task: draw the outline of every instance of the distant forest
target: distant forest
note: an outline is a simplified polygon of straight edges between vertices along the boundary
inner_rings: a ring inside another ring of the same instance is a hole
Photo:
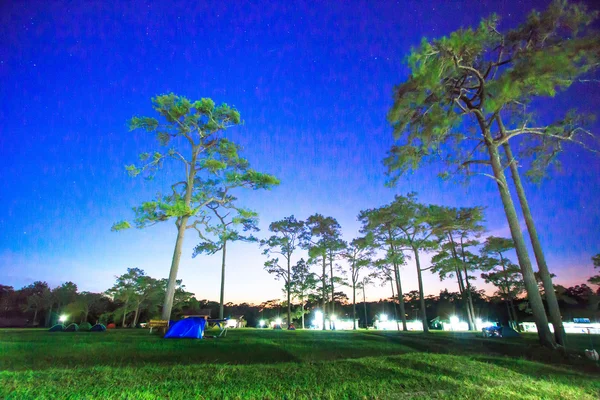
[[[104,293],[79,292],[76,284],[70,281],[52,289],[46,282],[37,281],[16,291],[12,286],[0,285],[0,327],[48,327],[58,322],[59,315],[67,315],[69,322],[115,323],[117,327],[136,327],[152,318],[159,318],[167,280],[160,280],[149,277],[141,270],[133,268],[117,279],[115,285]],[[579,317],[599,319],[600,288],[595,291],[584,283],[571,287],[556,286],[563,319],[567,321]],[[268,321],[277,318],[285,318],[287,303],[276,299],[257,304],[239,303],[224,303],[225,317],[243,315],[250,327],[257,326],[261,319]],[[447,321],[451,315],[458,315],[462,320],[466,319],[460,293],[444,290],[438,295],[425,297],[426,313],[432,329],[438,327],[437,321]],[[500,296],[487,296],[484,291],[473,288],[472,295],[476,315],[482,319],[505,324],[509,319],[506,303]],[[173,310],[173,319],[196,313],[201,310],[210,309],[214,318],[218,315],[219,301],[199,300],[182,285],[179,280]],[[398,301],[392,297],[364,303],[357,300],[357,315],[361,327],[372,324],[375,318],[382,314],[398,319]],[[407,320],[419,319],[419,291],[412,291],[404,294]],[[335,308],[339,318],[352,318],[352,304],[344,292],[336,292]],[[306,326],[310,325],[314,317],[313,312],[320,307],[322,299],[315,295],[305,302]],[[515,299],[518,322],[532,321],[527,301],[523,298]],[[293,319],[299,323],[302,311],[298,303],[293,305]]]

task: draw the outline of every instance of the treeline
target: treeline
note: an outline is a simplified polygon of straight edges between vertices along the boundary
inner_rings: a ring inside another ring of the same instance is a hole
[[[52,289],[46,282],[37,281],[18,290],[10,286],[0,285],[0,327],[48,327],[58,322],[60,316],[65,314],[68,322],[114,324],[118,327],[132,328],[151,319],[160,317],[165,282],[148,277],[142,270],[133,268],[117,278],[117,283],[104,293],[79,292],[76,284],[68,282]],[[556,291],[564,320],[581,317],[598,318],[598,305],[600,301],[600,290],[595,291],[585,284],[565,288],[558,285]],[[280,318],[285,319],[287,302],[275,299],[258,304],[239,303],[225,303],[224,310],[226,317],[244,316],[250,327],[258,326],[260,320],[267,322]],[[434,329],[439,328],[439,322],[448,320],[450,316],[456,315],[464,321],[467,317],[460,293],[445,289],[438,295],[431,295],[424,298],[429,326]],[[504,299],[499,295],[488,296],[481,290],[473,289],[471,295],[475,314],[483,320],[505,323],[513,317],[506,308]],[[199,300],[183,286],[180,281],[174,303],[173,318],[178,319],[185,315],[192,315],[205,310],[211,310],[211,315],[217,317],[219,310],[219,301]],[[360,301],[356,316],[360,328],[370,324],[383,313],[391,319],[398,319],[398,301],[397,296],[364,303]],[[293,302],[292,307],[292,319],[299,322],[305,316],[309,326],[317,315],[313,311],[321,309],[322,299],[312,295],[305,303]],[[409,291],[403,297],[408,320],[418,319],[420,307],[419,291]],[[353,314],[353,304],[343,292],[335,292],[335,306],[339,318],[350,319]],[[530,320],[531,311],[525,298],[515,299],[516,318],[520,321]],[[128,280],[135,285],[127,289],[124,285]],[[155,281],[157,285],[145,285],[144,281]]]

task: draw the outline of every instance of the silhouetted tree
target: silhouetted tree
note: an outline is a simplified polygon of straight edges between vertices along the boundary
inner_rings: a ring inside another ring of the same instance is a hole
[[[239,157],[239,147],[221,136],[224,130],[241,123],[240,116],[237,110],[225,104],[218,106],[210,99],[206,98],[193,102],[184,97],[168,94],[152,98],[154,110],[159,114],[161,120],[151,117],[133,117],[130,122],[130,130],[140,129],[156,135],[161,146],[168,146],[174,138],[180,146],[171,148],[164,152],[144,153],[140,155],[141,166],[131,165],[125,167],[131,176],[144,174],[152,178],[157,170],[161,168],[165,160],[174,161],[183,167],[182,179],[171,186],[172,193],[164,195],[160,193],[155,200],[146,202],[135,208],[135,227],[142,229],[164,221],[174,220],[177,231],[177,235],[162,312],[162,319],[170,320],[185,231],[198,225],[196,221],[188,224],[189,219],[203,219],[206,205],[216,203],[225,204],[230,200],[229,191],[235,187],[268,188],[279,183],[277,178],[251,170],[247,161]],[[113,225],[114,231],[130,228],[131,224],[125,220]]]

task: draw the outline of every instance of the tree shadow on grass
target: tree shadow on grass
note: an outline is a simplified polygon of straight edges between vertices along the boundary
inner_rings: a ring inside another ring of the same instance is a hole
[[[522,359],[548,365],[568,367],[587,373],[600,373],[598,367],[576,357],[573,353],[566,355],[558,351],[552,351],[530,340],[517,338],[513,339],[487,339],[479,338],[472,334],[451,336],[447,335],[427,334],[415,335],[399,333],[383,334],[389,341],[400,344],[413,349],[418,352],[444,354],[470,355],[477,356],[487,356],[491,359],[501,358],[514,359]]]
[[[536,379],[545,378],[550,376],[561,377],[568,379],[590,379],[589,374],[600,374],[600,369],[592,365],[582,365],[579,370],[573,370],[567,369],[568,365],[549,365],[537,362],[535,366],[530,365],[528,359],[527,362],[521,362],[508,357],[498,357],[479,355],[473,357],[474,360],[490,364],[511,370],[517,373],[529,376]]]

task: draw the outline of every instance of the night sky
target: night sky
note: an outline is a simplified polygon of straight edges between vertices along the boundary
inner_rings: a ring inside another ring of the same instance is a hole
[[[150,97],[171,91],[194,100],[205,97],[237,106],[245,123],[226,134],[241,145],[254,168],[276,175],[283,183],[273,191],[238,192],[243,204],[259,211],[263,238],[271,221],[293,214],[301,220],[316,212],[338,218],[347,241],[359,234],[356,216],[361,209],[383,205],[400,193],[418,191],[421,201],[454,206],[487,205],[486,224],[491,234],[505,236],[509,233],[494,181],[483,177],[474,178],[470,186],[437,180],[437,167],[426,168],[401,180],[395,189],[386,188],[382,161],[393,140],[385,117],[392,100],[392,87],[408,77],[404,61],[411,47],[419,44],[422,37],[435,38],[465,26],[472,26],[494,11],[503,17],[502,29],[519,23],[532,7],[543,9],[549,1],[449,1],[281,2],[108,2],[0,1],[0,283],[18,288],[37,280],[46,280],[52,287],[71,279],[82,290],[105,291],[127,267],[139,267],[155,278],[167,277],[177,230],[171,222],[144,230],[110,231],[112,223],[132,216],[131,208],[177,180],[174,169],[168,168],[152,182],[127,177],[123,166],[135,162],[138,153],[158,148],[153,136],[127,130],[127,120],[134,115],[152,115]],[[600,251],[600,158],[568,145],[562,172],[554,172],[539,186],[529,184],[526,188],[551,269],[563,285],[583,283],[593,274],[590,257]],[[265,258],[255,244],[236,244],[229,246],[225,301],[259,302],[280,297],[282,284],[262,270]],[[179,276],[197,297],[218,300],[220,256],[190,258],[197,238],[188,230]],[[592,113],[600,107],[600,84],[577,85],[551,101],[539,101],[539,113],[548,117],[575,106]],[[455,281],[443,281],[425,272],[425,291],[435,295],[443,286],[457,292]],[[406,291],[418,289],[413,263],[403,268],[403,285]],[[390,295],[388,287],[367,289],[367,298],[374,300]]]

